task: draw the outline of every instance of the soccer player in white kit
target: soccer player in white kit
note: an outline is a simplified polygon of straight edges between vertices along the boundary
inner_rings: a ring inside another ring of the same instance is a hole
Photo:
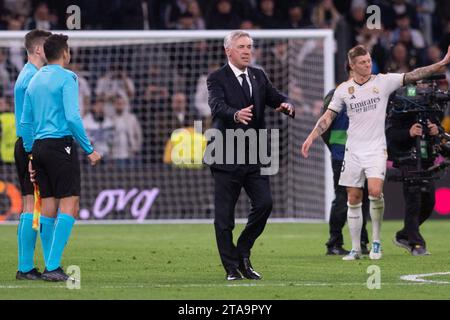
[[[318,121],[315,127],[302,145],[302,155],[307,159],[309,149],[315,139],[325,132],[341,109],[346,105],[349,122],[344,162],[339,184],[347,187],[348,203],[347,219],[352,241],[352,250],[342,260],[355,260],[361,258],[360,238],[362,225],[362,199],[364,182],[367,177],[370,206],[370,214],[372,222],[372,247],[369,255],[370,259],[378,259],[382,258],[381,247],[380,229],[384,211],[383,186],[386,170],[387,151],[385,133],[385,118],[389,95],[402,86],[418,81],[436,73],[445,71],[445,67],[450,61],[450,46],[446,55],[440,62],[402,74],[394,73],[372,75],[372,62],[370,54],[364,46],[358,45],[348,52],[349,64],[353,72],[353,78],[339,85],[336,90],[327,110]]]

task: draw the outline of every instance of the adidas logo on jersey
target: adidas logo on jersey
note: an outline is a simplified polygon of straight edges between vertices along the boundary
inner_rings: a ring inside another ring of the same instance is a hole
[[[71,151],[71,147],[67,146],[69,147],[65,147],[65,151],[68,152],[66,153],[70,155]]]

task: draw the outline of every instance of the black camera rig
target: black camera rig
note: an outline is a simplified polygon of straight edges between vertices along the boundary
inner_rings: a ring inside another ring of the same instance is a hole
[[[437,81],[445,79],[445,75],[434,75],[415,84],[411,84],[398,90],[391,95],[389,102],[388,122],[391,117],[400,116],[406,116],[415,117],[415,122],[421,124],[422,128],[422,135],[417,137],[415,145],[411,150],[395,157],[394,163],[398,164],[407,163],[414,163],[415,170],[408,170],[407,172],[399,170],[389,170],[388,180],[392,181],[413,182],[422,182],[441,178],[441,173],[448,166],[450,166],[450,135],[444,131],[442,127],[438,124],[439,134],[436,136],[430,136],[428,132],[428,121],[439,124],[444,116],[450,100],[450,93],[448,90],[444,91],[439,89]],[[440,156],[444,157],[440,163],[431,165],[426,168],[422,167],[424,162],[430,163]]]

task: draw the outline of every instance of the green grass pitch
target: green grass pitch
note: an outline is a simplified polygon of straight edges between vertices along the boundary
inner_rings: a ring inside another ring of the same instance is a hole
[[[384,256],[382,260],[374,261],[367,258],[359,261],[342,261],[340,257],[325,255],[325,243],[328,233],[328,224],[274,223],[268,225],[252,250],[252,262],[256,270],[263,274],[264,279],[260,281],[243,280],[231,283],[225,281],[216,246],[213,226],[209,224],[125,225],[76,225],[63,258],[63,266],[78,265],[81,271],[81,288],[69,290],[64,284],[39,281],[15,281],[17,259],[16,226],[0,226],[1,257],[0,262],[0,299],[220,299],[421,299],[450,299],[450,274],[442,274],[423,278],[432,282],[421,283],[402,280],[400,276],[409,275],[450,272],[450,221],[428,221],[421,230],[433,255],[424,257],[414,257],[392,244],[392,237],[401,224],[400,220],[384,222],[382,231]],[[371,264],[380,267],[381,289],[367,289],[368,268]],[[39,240],[37,246],[37,265],[43,271],[43,261]],[[347,226],[344,231],[346,247],[349,247]],[[243,225],[237,225],[235,235],[242,229]]]

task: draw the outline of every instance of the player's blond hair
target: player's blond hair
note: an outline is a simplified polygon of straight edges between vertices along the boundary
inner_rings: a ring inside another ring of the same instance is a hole
[[[362,45],[357,45],[349,50],[348,54],[347,54],[349,62],[353,62],[356,57],[360,56],[364,56],[368,54],[369,53],[367,49]]]

